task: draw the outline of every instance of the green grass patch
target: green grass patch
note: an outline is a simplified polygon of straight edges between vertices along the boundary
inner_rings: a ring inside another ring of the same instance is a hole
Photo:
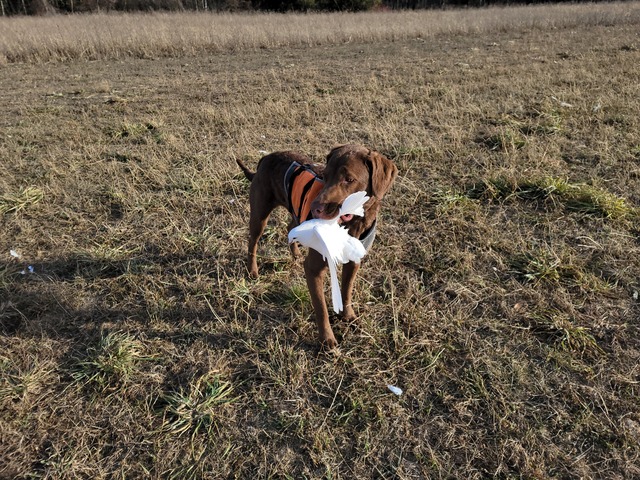
[[[291,308],[300,308],[305,305],[310,305],[311,300],[307,285],[303,278],[301,281],[290,285],[286,284],[276,285],[271,285],[269,289],[265,292],[262,298],[267,302],[278,305]]]
[[[562,276],[561,260],[548,253],[544,253],[536,255],[528,253],[526,254],[518,255],[511,259],[511,266],[515,275],[527,282],[559,282]]]
[[[214,433],[217,419],[223,414],[222,406],[235,400],[231,395],[233,391],[231,383],[222,380],[216,375],[208,374],[199,378],[187,388],[182,388],[162,396],[160,400],[163,412],[162,432],[173,435],[180,436],[188,434],[192,439],[199,434],[203,434],[209,437]]]
[[[561,178],[547,177],[536,179],[514,179],[503,177],[495,177],[475,185],[468,190],[468,196],[475,199],[484,198],[495,200],[506,201],[515,199],[530,200],[552,200],[563,205],[570,211],[612,219],[623,219],[637,215],[637,209],[629,205],[625,199],[600,188],[585,184],[571,183]]]
[[[571,317],[565,313],[555,310],[548,310],[532,314],[528,319],[530,328],[538,335],[546,339],[559,349],[584,354],[594,355],[603,353],[602,348],[598,344],[594,336],[587,327],[577,325],[576,319]]]
[[[113,389],[128,384],[139,369],[139,362],[150,358],[145,355],[142,343],[129,334],[121,332],[110,332],[100,338],[98,345],[88,349],[86,359],[78,362],[71,375],[77,383],[84,385],[92,385],[99,391]]]
[[[599,293],[609,292],[613,287],[611,283],[590,271],[575,254],[559,256],[551,250],[539,248],[532,251],[514,255],[508,261],[511,269],[511,273],[522,282],[536,284],[541,283],[550,285],[557,284],[573,287],[577,287],[584,292]]]

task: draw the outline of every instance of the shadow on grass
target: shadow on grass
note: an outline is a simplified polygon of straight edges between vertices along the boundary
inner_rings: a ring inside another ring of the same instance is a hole
[[[191,324],[200,326],[205,322],[211,322],[216,315],[223,316],[222,312],[212,313],[211,308],[195,308],[182,301],[187,294],[176,287],[170,292],[174,298],[173,304],[160,308],[135,289],[161,269],[171,270],[171,274],[185,274],[190,259],[186,256],[167,256],[153,255],[120,260],[110,260],[82,254],[26,265],[15,262],[0,262],[0,335],[10,336],[14,335],[68,339],[76,343],[83,343],[100,334],[101,330],[122,324],[123,328],[144,325],[147,338],[172,338],[170,333],[153,330],[153,319],[161,316],[162,322],[178,327]],[[198,338],[206,337],[206,341],[214,348],[223,348],[229,344],[225,336],[198,332]],[[167,287],[159,282],[158,297],[167,293]],[[144,287],[153,293],[153,283]],[[182,335],[187,338],[190,334],[188,327]]]
[[[306,289],[277,282],[258,287],[230,272],[222,273],[215,268],[215,259],[206,262],[189,254],[163,254],[158,247],[149,246],[144,254],[116,260],[80,254],[29,265],[15,261],[0,263],[0,336],[39,339],[51,339],[64,342],[68,350],[69,361],[86,355],[87,350],[111,333],[124,332],[148,342],[162,341],[182,349],[198,341],[211,350],[235,350],[243,354],[243,342],[258,343],[257,348],[265,342],[275,327],[290,333],[289,343],[315,354],[319,350],[314,337],[306,338],[283,326],[291,319],[286,309],[301,308],[302,303],[308,302]],[[202,271],[202,264],[214,265],[207,272]]]

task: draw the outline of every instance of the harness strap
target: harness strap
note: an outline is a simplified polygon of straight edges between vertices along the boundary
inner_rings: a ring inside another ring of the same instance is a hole
[[[284,182],[285,190],[288,196],[289,210],[298,223],[308,220],[312,218],[311,207],[312,203],[324,186],[324,183],[320,177],[308,167],[297,162],[293,162],[285,174]]]
[[[286,172],[283,181],[284,185],[284,190],[287,194],[287,197],[289,201],[289,205],[291,205],[291,188],[296,175],[294,177],[294,172],[296,172],[301,165],[300,163],[294,161],[290,165]]]

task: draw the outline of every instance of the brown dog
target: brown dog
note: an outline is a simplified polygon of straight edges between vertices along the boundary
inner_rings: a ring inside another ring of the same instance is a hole
[[[397,167],[381,154],[362,146],[352,145],[343,145],[332,150],[327,157],[326,165],[312,164],[308,157],[294,152],[276,152],[262,158],[254,174],[241,161],[236,161],[251,182],[248,261],[249,274],[254,278],[258,276],[256,257],[258,240],[262,234],[271,211],[278,206],[285,206],[293,214],[289,229],[312,217],[326,219],[335,218],[345,198],[355,192],[365,190],[370,199],[364,206],[365,217],[344,217],[340,219],[351,235],[360,239],[368,250],[375,236],[376,220],[382,199],[390,188],[397,173]],[[304,262],[305,274],[313,305],[321,344],[330,349],[336,347],[337,343],[330,324],[328,311],[324,295],[324,276],[328,266],[322,256],[311,248]],[[355,277],[359,267],[355,262],[343,265],[341,289],[344,307],[343,318],[350,320],[355,318],[352,302],[352,294]],[[298,247],[295,243],[290,247],[294,257],[299,255]]]

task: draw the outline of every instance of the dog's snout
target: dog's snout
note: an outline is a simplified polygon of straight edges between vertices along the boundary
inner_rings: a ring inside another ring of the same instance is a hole
[[[340,206],[338,203],[326,203],[314,201],[311,206],[311,211],[314,218],[319,219],[329,219],[333,218],[338,214]]]
[[[317,219],[325,218],[324,217],[326,209],[326,204],[314,202],[311,208],[313,217]]]

